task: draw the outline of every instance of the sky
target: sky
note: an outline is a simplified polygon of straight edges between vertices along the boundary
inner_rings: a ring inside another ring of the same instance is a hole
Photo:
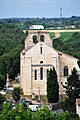
[[[34,18],[38,17],[42,18],[43,17],[49,18],[60,17],[60,8],[62,8],[62,16],[64,17],[79,16],[80,16],[80,0],[0,0],[0,18],[13,18],[17,17],[18,18],[23,18],[21,17],[25,18],[30,17],[30,18],[34,17]]]

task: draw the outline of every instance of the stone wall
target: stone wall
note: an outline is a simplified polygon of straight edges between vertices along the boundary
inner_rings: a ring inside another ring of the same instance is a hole
[[[78,71],[79,69],[79,68],[77,64],[77,59],[69,55],[68,55],[56,50],[52,47],[52,43],[48,32],[29,31],[29,34],[25,41],[25,49],[21,52],[20,65],[20,70],[21,86],[23,89],[25,95],[31,95],[32,93],[39,94],[39,88],[42,95],[46,95],[46,83],[47,79],[46,74],[47,69],[50,70],[50,68],[54,68],[52,67],[54,66],[57,73],[58,79],[59,84],[60,94],[62,94],[66,91],[62,88],[61,82],[63,82],[64,85],[67,78],[67,76],[64,76],[64,67],[67,66],[68,68],[68,75],[70,75],[73,68],[74,66]],[[36,36],[40,37],[40,35],[44,35],[44,42],[38,41],[38,43],[36,44],[33,43],[33,35],[38,35]],[[43,68],[43,80],[40,80],[40,68]],[[37,80],[34,80],[34,71],[37,70]],[[41,62],[42,60],[42,64]]]

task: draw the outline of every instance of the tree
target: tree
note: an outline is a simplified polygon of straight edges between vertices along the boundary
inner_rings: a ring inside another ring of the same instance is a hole
[[[0,74],[0,87],[2,90],[6,82],[5,80],[5,76]]]
[[[23,106],[24,105],[20,103],[18,104],[17,105],[15,109],[11,109],[10,106],[10,104],[6,102],[3,104],[3,108],[1,112],[0,110],[0,120],[57,120],[56,115],[56,113],[55,112],[51,112],[46,105],[46,107],[43,107],[43,109],[41,108],[38,109],[36,113],[35,111],[35,115],[30,109],[26,109],[26,111]],[[58,113],[58,120],[80,120],[78,115],[73,113],[69,113],[67,110],[66,112],[60,113]]]
[[[65,85],[62,86],[66,89],[67,100],[66,98],[64,105],[64,109],[68,110],[69,111],[75,112],[75,106],[76,98],[80,98],[80,81],[78,73],[76,69],[74,67],[71,74],[67,79],[67,82],[65,84],[67,85],[63,86]]]
[[[0,105],[3,104],[3,103],[6,99],[4,95],[0,94]]]
[[[12,94],[14,100],[17,102],[20,100],[21,95],[23,95],[23,90],[19,87],[15,87],[17,88],[14,88],[13,92],[13,96]]]
[[[47,86],[47,96],[49,103],[54,103],[58,102],[59,98],[59,87],[57,79],[57,74],[54,67],[52,68],[54,69],[50,69],[50,71],[48,73]]]
[[[4,95],[0,94],[0,110],[1,112],[2,108],[3,103],[6,99]]]
[[[14,80],[14,79],[17,75],[18,73],[19,75],[20,67],[20,53],[22,50],[24,46],[24,41],[27,35],[28,35],[27,31],[26,33],[22,33],[24,32],[15,26],[16,25],[10,24],[0,24],[0,74],[5,76],[6,78],[6,73],[8,73],[10,78],[10,79]]]

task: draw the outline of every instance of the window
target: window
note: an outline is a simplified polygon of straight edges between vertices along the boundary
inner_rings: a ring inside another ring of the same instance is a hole
[[[43,68],[40,68],[40,80],[44,79],[43,78]]]
[[[42,47],[40,47],[40,54],[42,54]]]
[[[44,42],[44,35],[41,35],[40,37],[40,41]]]
[[[64,76],[68,76],[68,67],[66,65],[64,68]]]
[[[37,80],[37,70],[35,70],[34,73],[34,80]]]
[[[37,36],[35,34],[33,37],[33,43],[37,44],[38,40],[37,42]]]
[[[43,62],[44,61],[40,61],[41,65]]]

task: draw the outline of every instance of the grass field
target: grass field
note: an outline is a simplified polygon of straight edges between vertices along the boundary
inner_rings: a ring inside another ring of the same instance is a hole
[[[50,37],[51,38],[55,37],[55,33],[53,32],[51,32],[49,33]]]
[[[74,32],[63,32],[61,33],[60,34],[62,39],[68,38],[72,38],[71,37]]]
[[[72,37],[72,35],[76,32],[61,32],[60,35],[61,39],[64,41]],[[50,32],[49,34],[51,39],[55,37],[56,35],[55,34],[57,33],[53,32]]]
[[[71,37],[74,32],[61,32],[60,35],[62,39],[69,38]],[[50,32],[49,34],[51,38],[55,37],[55,33],[54,32]]]

